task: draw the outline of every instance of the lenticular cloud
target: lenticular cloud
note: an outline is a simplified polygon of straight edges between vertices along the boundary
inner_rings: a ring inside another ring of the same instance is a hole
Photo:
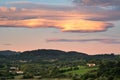
[[[97,5],[108,4],[109,2],[109,5],[119,4],[119,1],[117,0],[110,0],[112,1],[106,0],[107,1],[99,0],[74,0],[74,3],[79,4],[80,4],[80,6],[88,5],[87,7],[83,7],[79,9],[75,7],[55,6],[54,7],[50,5],[44,5],[44,7],[42,3],[42,8],[41,6],[40,8],[41,4],[37,4],[33,3],[32,4],[34,4],[34,6],[33,8],[31,4],[31,3],[26,3],[22,5],[24,6],[22,7],[18,7],[22,4],[16,3],[18,4],[16,6],[14,2],[11,6],[12,7],[4,7],[6,6],[0,7],[0,27],[17,27],[34,28],[44,28],[49,27],[56,28],[63,32],[87,32],[85,33],[92,32],[101,32],[105,31],[114,26],[113,24],[108,21],[120,20],[119,15],[120,17],[120,11],[118,10],[103,10],[96,7],[89,8],[90,5]],[[29,9],[28,6],[31,5],[31,6]],[[36,4],[36,9],[35,7]]]

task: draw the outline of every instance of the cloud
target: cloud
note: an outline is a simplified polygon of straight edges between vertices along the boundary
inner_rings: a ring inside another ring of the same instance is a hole
[[[118,39],[48,39],[45,41],[50,42],[97,42],[109,44],[120,44],[120,40]]]
[[[5,44],[0,44],[6,46],[10,46],[12,45],[7,43]]]
[[[73,0],[74,3],[78,5],[82,5],[91,6],[120,6],[120,0]]]
[[[59,20],[58,21],[54,20],[40,19],[29,19],[27,20],[6,20],[0,21],[1,25],[0,23],[0,26],[13,27],[19,27],[34,28],[45,28],[50,27],[57,28],[64,32],[101,32],[106,30],[111,27],[113,27],[113,26],[112,24],[98,21],[94,21],[82,20],[73,20],[75,19],[71,20],[61,20],[63,21]]]
[[[5,7],[0,7],[0,11],[3,12],[5,12],[9,10]]]
[[[55,6],[50,5],[38,4],[26,2],[19,3],[15,2],[17,3],[9,3],[8,6],[10,7],[0,7],[0,27],[12,27],[19,28],[17,27],[34,28],[42,28],[51,27],[56,28],[63,32],[98,32],[102,32],[108,30],[108,28],[115,27],[113,26],[115,25],[108,21],[120,20],[120,11],[114,10],[105,10],[100,8],[98,11],[98,8],[92,8],[81,6],[83,7],[78,9],[78,8],[71,6],[61,6],[53,5]],[[20,5],[23,4],[22,6]]]
[[[2,6],[1,8],[0,6],[0,11],[3,12],[5,12],[16,11],[16,7],[12,7],[8,8],[4,6]]]
[[[73,0],[74,5],[75,3],[76,8],[78,11],[79,12],[83,11],[83,12],[91,14],[91,17],[86,18],[89,20],[102,21],[113,21],[120,20],[120,16],[119,18],[120,14],[120,0]]]

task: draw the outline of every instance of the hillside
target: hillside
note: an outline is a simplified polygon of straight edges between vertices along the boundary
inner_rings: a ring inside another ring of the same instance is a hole
[[[3,50],[5,51],[0,51],[0,55],[7,56],[14,55],[18,54],[18,52],[7,50]]]
[[[106,75],[110,75],[112,78],[116,78],[114,80],[115,80],[118,78],[117,80],[118,80],[120,79],[118,76],[119,75],[119,71],[116,70],[120,70],[119,67],[120,61],[119,63],[120,57],[119,55],[109,54],[90,55],[89,55],[85,53],[73,51],[65,52],[66,51],[47,49],[39,49],[37,50],[27,51],[23,52],[5,51],[0,51],[1,53],[0,57],[0,80],[3,80],[1,77],[5,77],[6,79],[12,79],[16,80],[21,79],[36,79],[36,78],[45,80],[47,80],[43,78],[48,78],[48,80],[50,80],[50,78],[60,78],[72,80],[81,80],[79,79],[86,80],[94,80],[95,78],[101,80],[108,80],[108,79],[102,79],[101,79],[103,74],[105,78],[109,77]],[[89,63],[90,64],[95,64],[95,66],[91,67],[90,68],[87,64]],[[17,73],[18,69],[17,68],[19,68],[19,70],[23,72],[22,75]],[[17,69],[14,71],[11,70],[11,66]],[[104,75],[103,72],[103,71],[105,71]],[[112,80],[114,79],[109,79],[110,80]],[[115,74],[110,74],[113,73]],[[112,64],[111,62],[112,60]],[[112,76],[113,75],[115,76]],[[90,78],[92,79],[89,79]]]
[[[21,58],[29,59],[38,60],[58,60],[62,61],[71,60],[69,61],[73,60],[84,59],[88,57],[88,54],[76,52],[70,51],[72,52],[67,52],[59,50],[55,50],[47,49],[49,50],[43,49],[39,50],[41,49],[37,50],[29,51],[26,51],[20,54]]]
[[[62,61],[60,62],[65,61],[63,62],[67,61],[68,62],[73,61],[88,60],[92,60],[92,59],[96,60],[94,59],[98,60],[105,59],[103,60],[107,59],[105,60],[110,59],[110,60],[113,59],[117,59],[115,58],[119,56],[113,54],[109,54],[93,55],[89,55],[85,53],[80,52],[72,51],[67,52],[59,50],[45,49],[37,49],[39,50],[25,51],[20,53],[19,51],[19,53],[17,52],[6,50],[8,51],[0,51],[0,57],[2,58],[6,58],[6,60],[25,60],[34,62],[45,61],[45,62],[48,61],[46,62],[57,61]]]

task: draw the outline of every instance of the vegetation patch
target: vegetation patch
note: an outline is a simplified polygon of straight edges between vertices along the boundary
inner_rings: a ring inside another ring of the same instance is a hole
[[[82,75],[89,72],[90,71],[99,69],[96,67],[91,67],[83,66],[79,66],[79,69],[77,70],[73,70],[63,73],[65,74],[69,74],[76,75],[74,74]]]

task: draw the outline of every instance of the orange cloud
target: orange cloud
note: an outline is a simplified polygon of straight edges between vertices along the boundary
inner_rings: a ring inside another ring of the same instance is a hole
[[[63,21],[59,24],[57,25],[62,26],[59,28],[62,28],[62,31],[66,31],[79,32],[98,32],[96,31],[100,32],[98,31],[103,31],[110,27],[112,27],[112,24],[98,21],[82,20],[67,20]]]
[[[57,28],[64,32],[70,31],[75,32],[97,32],[106,30],[108,28],[112,27],[112,24],[98,21],[81,20],[61,20],[63,21],[59,20],[55,20],[39,19],[31,19],[27,20],[19,20],[15,21],[17,20],[13,20],[9,21],[11,20],[0,21],[0,26],[7,26],[12,27],[12,26],[16,27],[20,27],[35,28],[39,28],[43,27],[42,28],[46,27],[50,27]]]
[[[110,23],[105,22],[101,21],[98,21],[86,20],[87,18],[96,17],[96,15],[85,13],[79,12],[73,11],[75,10],[69,11],[59,10],[59,11],[48,9],[20,9],[19,11],[14,7],[7,8],[5,7],[1,7],[0,12],[1,10],[0,19],[0,26],[5,27],[18,27],[35,28],[41,28],[50,27],[57,28],[64,32],[101,32],[107,30],[107,29],[112,27],[114,26]]]

